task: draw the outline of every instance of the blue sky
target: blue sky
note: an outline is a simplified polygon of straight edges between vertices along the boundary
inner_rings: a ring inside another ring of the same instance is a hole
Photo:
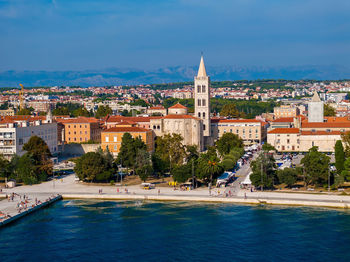
[[[201,50],[205,53],[206,64],[215,65],[262,66],[315,65],[329,65],[334,64],[350,66],[350,1],[344,0],[157,0],[0,0],[0,70],[67,70],[100,69],[112,67],[130,67],[146,69],[169,66],[198,64]]]

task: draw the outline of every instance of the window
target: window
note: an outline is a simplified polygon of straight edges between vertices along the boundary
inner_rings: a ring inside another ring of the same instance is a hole
[[[203,130],[206,130],[206,126],[204,124],[203,126]]]
[[[107,135],[105,138],[105,142],[109,142],[109,137]]]
[[[202,101],[202,106],[206,106],[206,100],[204,98]]]
[[[203,117],[204,119],[205,117],[205,112],[202,113]]]
[[[290,141],[291,140],[287,139],[287,143],[290,143]]]
[[[70,128],[70,125],[68,125],[68,128]]]
[[[198,117],[200,118],[201,117],[201,113],[199,111],[198,113]]]
[[[158,125],[157,127],[158,131],[160,129],[160,125]]]
[[[156,126],[154,124],[153,129],[156,129]]]
[[[87,134],[87,131],[85,131],[85,134]]]
[[[76,134],[76,131],[74,131],[74,134]]]
[[[239,132],[239,130],[237,128],[236,131],[237,135]]]
[[[232,133],[232,129],[230,129],[230,133]]]
[[[197,93],[200,93],[201,91],[201,86],[199,84],[197,87]]]
[[[201,107],[201,99],[198,99],[198,103],[197,101],[199,107],[200,105]]]
[[[87,125],[85,125],[85,128],[87,128]]]
[[[204,85],[202,85],[202,92],[205,93],[206,91],[206,86]]]
[[[80,141],[82,141],[82,138],[80,138]]]
[[[80,125],[80,128],[82,128],[82,125]]]
[[[74,128],[76,128],[76,125],[74,125]]]
[[[117,142],[117,136],[114,136],[114,142]]]

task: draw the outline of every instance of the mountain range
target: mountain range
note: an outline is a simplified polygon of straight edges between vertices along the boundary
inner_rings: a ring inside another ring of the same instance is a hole
[[[0,87],[18,87],[19,82],[26,86],[96,86],[119,85],[129,85],[148,84],[192,81],[197,71],[197,66],[177,66],[175,67],[168,67],[151,70],[144,70],[128,68],[110,68],[102,70],[62,71],[15,71],[13,70],[0,72]],[[236,66],[221,66],[207,67],[207,72],[213,81],[234,80],[278,79],[299,80],[304,79],[327,80],[333,80],[350,79],[350,68],[338,65],[323,66],[307,65],[302,66],[277,66],[279,67],[255,66],[248,67]]]

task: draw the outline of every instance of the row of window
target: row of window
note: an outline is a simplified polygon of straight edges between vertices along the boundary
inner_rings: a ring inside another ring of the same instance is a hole
[[[198,117],[201,118],[201,115],[204,119],[206,115],[206,114],[204,111],[202,114],[199,112],[198,111]]]
[[[197,101],[197,105],[200,106],[206,106],[206,99],[198,99]]]
[[[74,135],[78,133],[76,132],[75,130],[73,133]],[[68,134],[70,135],[71,133],[69,130]],[[86,134],[89,132],[85,131],[85,135]],[[81,130],[80,133],[81,134],[83,134]]]
[[[77,125],[72,125],[72,128],[77,128]],[[79,125],[79,128],[82,128],[83,125]],[[71,125],[68,125],[68,128],[71,128]],[[87,128],[87,125],[84,125],[84,128]]]
[[[200,92],[205,93],[206,91],[206,86],[204,85],[200,86],[202,85],[197,85],[197,93],[202,93]]]
[[[239,133],[239,129],[236,129],[235,131],[238,135]],[[245,129],[242,129],[242,130],[243,135],[246,131]],[[252,133],[252,129],[248,129],[250,130],[247,132]],[[230,133],[233,133],[233,129],[230,129]],[[258,129],[255,129],[255,133],[258,133]],[[225,134],[227,132],[225,128],[224,131]],[[218,133],[220,133],[220,129],[218,129]]]
[[[87,142],[89,140],[86,138],[84,139],[80,137],[80,138],[78,141],[77,138],[75,137],[73,138],[68,138],[69,143],[70,142],[74,142],[72,141],[76,142],[77,141],[83,142],[83,141]]]

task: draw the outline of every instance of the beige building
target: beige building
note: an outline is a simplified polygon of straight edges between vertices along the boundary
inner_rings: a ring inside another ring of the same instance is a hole
[[[307,152],[312,146],[317,146],[320,152],[334,152],[334,147],[337,140],[341,140],[341,132],[337,131],[328,131],[330,132],[322,131],[303,131],[298,128],[277,128],[273,130],[268,132],[267,143],[268,143],[275,147],[277,151],[282,152]]]
[[[13,109],[11,108],[4,110],[0,110],[0,116],[14,116],[15,114]]]
[[[232,133],[238,135],[243,141],[247,145],[251,144],[260,143],[266,139],[266,133],[267,123],[259,120],[251,119],[211,119],[211,130],[213,138],[216,139],[220,138],[223,134],[228,133]]]
[[[299,115],[300,113],[299,108],[294,105],[282,105],[279,107],[275,107],[274,110],[274,115],[275,119],[279,118],[288,117],[295,117]]]
[[[150,115],[156,115],[163,116],[167,115],[167,109],[162,106],[154,106],[156,107],[151,107],[147,109],[147,114]]]

